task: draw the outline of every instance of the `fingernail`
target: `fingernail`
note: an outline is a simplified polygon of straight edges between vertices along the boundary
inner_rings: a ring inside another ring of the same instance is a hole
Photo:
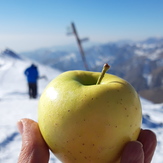
[[[21,120],[17,122],[17,126],[19,131],[22,136],[23,132],[23,124]]]

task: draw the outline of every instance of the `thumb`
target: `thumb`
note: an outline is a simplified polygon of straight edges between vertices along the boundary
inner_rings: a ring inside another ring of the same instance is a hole
[[[41,135],[39,128],[37,123],[32,120],[28,119],[21,119],[17,124],[19,131],[22,136],[22,146],[18,161],[18,163],[37,163],[35,162],[44,163],[48,163],[49,157],[49,150]]]
[[[128,143],[125,147],[122,154],[121,161],[120,163],[144,163],[144,157],[143,146],[140,142],[136,141],[132,141]]]

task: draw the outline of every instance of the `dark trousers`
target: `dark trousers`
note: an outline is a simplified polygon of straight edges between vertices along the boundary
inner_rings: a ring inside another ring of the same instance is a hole
[[[29,97],[32,98],[36,98],[37,96],[37,83],[28,83],[29,91]]]

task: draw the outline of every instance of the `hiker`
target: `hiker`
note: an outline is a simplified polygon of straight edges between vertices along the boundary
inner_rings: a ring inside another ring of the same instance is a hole
[[[37,81],[39,77],[39,73],[36,65],[33,64],[25,70],[24,73],[26,75],[28,84],[29,96],[30,99],[35,98],[37,98]]]

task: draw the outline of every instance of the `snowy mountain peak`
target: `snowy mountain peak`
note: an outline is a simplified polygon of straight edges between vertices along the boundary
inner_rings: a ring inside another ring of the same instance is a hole
[[[6,49],[0,53],[2,54],[0,55],[10,57],[15,59],[19,59],[22,60],[22,58],[17,54],[11,50],[7,48],[8,49]]]

